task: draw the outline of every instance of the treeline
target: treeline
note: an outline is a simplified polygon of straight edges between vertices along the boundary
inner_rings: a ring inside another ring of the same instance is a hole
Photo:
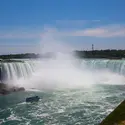
[[[101,58],[116,59],[120,59],[125,58],[125,50],[112,50],[109,49],[105,50],[100,50],[86,51],[75,51],[75,55],[81,58]]]
[[[4,55],[0,55],[0,59],[19,59],[24,58],[22,59],[29,58],[37,58],[41,55],[32,53],[27,53],[25,54],[14,54]]]
[[[125,50],[112,50],[106,49],[108,50],[100,50],[86,51],[82,50],[84,51],[78,51],[78,50],[73,52],[77,57],[84,58],[103,58],[114,59],[118,59],[125,58]],[[54,53],[48,52],[49,53],[41,54],[28,53],[24,54],[16,54],[4,55],[0,55],[0,59],[22,59],[20,58],[25,59],[28,58],[26,59],[33,58],[47,58],[54,57],[55,55]]]
[[[20,54],[14,54],[4,55],[0,55],[0,59],[23,59],[36,58],[48,58],[52,56],[52,53],[48,52],[49,53],[41,54],[30,53]]]

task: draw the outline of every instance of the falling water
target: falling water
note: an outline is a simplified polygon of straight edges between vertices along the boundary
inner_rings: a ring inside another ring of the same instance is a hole
[[[3,79],[0,80],[4,80],[9,81],[23,79],[23,81],[25,85],[25,80],[28,84],[28,82],[32,83],[33,82],[40,82],[48,84],[49,82],[49,84],[53,82],[58,83],[59,86],[65,85],[65,84],[70,86],[79,85],[84,85],[85,87],[85,82],[89,82],[90,83],[86,85],[88,85],[99,82],[100,79],[107,80],[112,81],[110,80],[116,81],[114,80],[118,81],[119,80],[123,82],[125,71],[125,61],[123,60],[98,60],[100,59],[90,60],[92,59],[86,60],[72,59],[68,57],[66,58],[65,56],[61,57],[61,55],[57,55],[60,56],[55,59],[51,58],[49,59],[29,60],[23,60],[23,62],[17,62],[5,63],[1,63],[1,75]],[[34,85],[38,85],[34,83],[32,84],[34,84],[33,87],[35,87]],[[44,85],[46,84],[42,84],[40,86]],[[22,85],[23,83],[19,83]],[[100,82],[105,82],[103,81],[102,81]]]

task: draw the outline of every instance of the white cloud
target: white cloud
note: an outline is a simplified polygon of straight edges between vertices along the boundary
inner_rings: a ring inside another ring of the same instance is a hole
[[[106,25],[108,26],[103,26],[92,28],[85,28],[81,29],[81,28],[74,29],[70,29],[70,30],[52,27],[47,27],[47,26],[42,30],[38,30],[37,28],[34,30],[29,30],[25,29],[21,30],[4,31],[5,32],[0,31],[0,53],[15,53],[20,52],[18,53],[25,52],[37,52],[41,51],[41,47],[45,47],[43,45],[48,42],[47,47],[51,47],[53,45],[49,43],[51,43],[56,41],[65,44],[65,43],[70,45],[68,46],[74,46],[70,48],[72,49],[77,48],[91,48],[91,44],[94,43],[94,46],[95,44],[97,48],[109,48],[107,47],[114,48],[124,48],[124,44],[125,30],[125,25]],[[84,36],[82,37],[76,37],[74,36]],[[29,43],[29,45],[25,45],[25,43]],[[90,36],[88,37],[83,37],[85,36]],[[12,41],[15,39],[15,42]],[[112,38],[112,40],[110,39],[108,38]],[[121,44],[119,44],[120,42],[121,40]],[[51,49],[54,50],[54,48]],[[108,39],[103,39],[106,38]],[[19,43],[20,45],[17,44]],[[38,44],[41,43],[40,45]],[[56,46],[58,45],[57,43]],[[38,46],[33,46],[36,45]],[[17,39],[17,43],[16,41]]]
[[[50,32],[54,34],[65,36],[82,36],[97,37],[107,38],[120,37],[125,37],[125,25],[113,24],[115,25],[110,24],[110,25],[103,26],[92,28],[86,28],[80,29],[82,28],[73,29],[69,30],[71,29],[66,30],[68,29],[64,30],[64,29],[53,28],[46,28],[48,32]]]
[[[26,39],[41,38],[41,36],[43,36],[45,31],[58,35],[67,36],[81,36],[98,37],[106,38],[111,37],[125,37],[125,25],[120,25],[116,24],[118,25],[111,25],[103,26],[92,28],[86,28],[68,29],[68,30],[66,29],[46,27],[45,28],[44,30],[37,30],[39,31],[35,30],[35,32],[32,28],[32,31],[28,30],[26,31],[22,31],[18,30],[13,32],[14,31],[9,31],[9,32],[7,31],[2,33],[2,30],[0,33],[0,39]],[[100,21],[98,20],[92,20],[95,21]],[[76,22],[78,23],[79,21],[77,20]]]
[[[105,26],[96,28],[89,28],[81,30],[77,30],[70,33],[70,35],[75,36],[83,36],[98,37],[105,37],[103,38],[112,37],[125,37],[125,26],[123,25],[124,26],[118,25],[107,25],[109,26]]]

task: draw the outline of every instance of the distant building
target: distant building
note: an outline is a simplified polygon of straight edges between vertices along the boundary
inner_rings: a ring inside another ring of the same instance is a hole
[[[94,49],[94,44],[92,44],[92,52]]]

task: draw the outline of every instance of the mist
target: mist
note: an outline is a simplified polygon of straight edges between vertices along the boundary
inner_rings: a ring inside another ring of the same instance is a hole
[[[36,70],[31,77],[26,80],[22,80],[22,79],[15,82],[20,86],[22,86],[28,89],[32,88],[39,89],[47,89],[66,88],[82,88],[91,87],[96,84],[108,84],[117,85],[124,84],[125,80],[125,78],[123,76],[116,73],[110,71],[106,69],[90,69],[86,64],[82,63],[83,64],[79,63],[82,61],[77,58],[71,53],[74,49],[71,45],[67,45],[61,40],[62,36],[59,36],[59,35],[58,31],[54,30],[55,31],[48,30],[43,33],[40,44],[41,45],[41,49],[40,53],[45,53],[49,52],[54,54],[55,55],[50,58],[42,59],[39,60],[40,63],[37,65],[37,69]],[[58,37],[57,35],[58,33]]]

